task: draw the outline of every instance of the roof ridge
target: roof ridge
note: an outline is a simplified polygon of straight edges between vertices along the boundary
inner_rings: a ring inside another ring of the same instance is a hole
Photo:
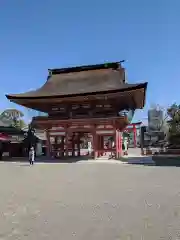
[[[121,63],[125,61],[123,59],[122,61],[116,62],[106,62],[101,64],[87,65],[78,66],[63,68],[48,69],[49,73],[49,75],[56,74],[68,73],[73,72],[87,71],[91,70],[106,69],[112,68],[116,69],[121,68]]]

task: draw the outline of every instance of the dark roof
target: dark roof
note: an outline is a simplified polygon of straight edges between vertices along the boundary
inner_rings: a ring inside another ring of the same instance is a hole
[[[19,98],[29,98],[34,97],[32,98],[40,97],[57,96],[77,94],[95,92],[113,90],[119,88],[122,83],[125,82],[125,77],[124,68],[122,68],[120,62],[116,62],[114,63],[107,63],[103,64],[86,66],[66,68],[60,69],[53,69],[49,70],[49,75],[47,80],[43,86],[39,89],[21,94],[6,95],[8,99]]]
[[[10,126],[8,127],[4,126],[0,126],[0,132],[2,133],[6,133],[12,135],[24,135],[25,132],[23,130],[15,128],[16,127]]]
[[[7,98],[13,101],[13,99],[43,98],[56,97],[60,97],[76,95],[92,94],[104,92],[120,90],[121,91],[125,91],[130,88],[130,89],[143,88],[147,86],[140,84],[129,84],[125,83],[125,70],[121,67],[120,63],[116,62],[117,63],[111,63],[96,65],[77,67],[71,68],[55,69],[49,70],[50,75],[49,75],[47,80],[45,84],[40,88],[36,90],[27,92],[26,93],[18,94],[6,95]]]
[[[113,62],[100,64],[92,65],[88,65],[72,67],[56,69],[48,69],[49,73],[52,74],[68,73],[84,71],[94,70],[105,69],[109,69],[109,68],[113,69],[117,69],[121,67],[121,63],[122,63],[126,60],[124,60],[117,62]]]
[[[49,75],[47,80],[43,86],[36,90],[20,94],[5,95],[9,100],[18,104],[41,111],[46,112],[51,106],[40,101],[35,101],[41,99],[45,100],[46,99],[53,98],[54,104],[56,100],[58,103],[60,97],[62,101],[66,102],[67,98],[72,102],[74,98],[78,97],[79,101],[83,101],[84,96],[94,96],[98,94],[102,94],[121,93],[125,92],[127,99],[123,98],[122,105],[126,105],[124,101],[130,102],[133,101],[132,105],[138,108],[142,108],[144,105],[145,96],[147,85],[147,83],[129,84],[125,82],[125,69],[121,67],[120,61],[114,63],[110,63],[95,65],[78,67],[58,69],[53,69],[49,70]],[[129,95],[129,90],[131,92]]]
[[[105,86],[101,83],[102,84],[98,84],[98,82],[96,82],[95,86],[90,85],[89,87],[90,91],[86,93],[82,87],[81,89],[78,85],[76,90],[76,86],[75,86],[68,91],[68,87],[67,89],[66,86],[61,86],[61,88],[57,87],[60,85],[57,81],[57,84],[53,83],[53,87],[51,88],[46,85],[46,84],[41,88],[35,91],[32,91],[21,94],[11,95],[6,95],[7,98],[11,100],[20,99],[36,99],[49,98],[60,97],[62,98],[67,96],[72,97],[70,96],[81,95],[85,95],[87,94],[92,95],[98,93],[104,93],[111,92],[111,93],[119,91],[119,92],[123,92],[128,90],[132,90],[144,88],[146,91],[147,83],[133,84],[120,84],[122,85],[118,87],[120,88],[112,88],[109,86]]]

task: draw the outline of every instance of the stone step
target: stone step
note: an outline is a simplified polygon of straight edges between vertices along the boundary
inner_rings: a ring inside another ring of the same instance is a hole
[[[152,157],[129,157],[127,160],[128,163],[133,164],[154,164],[154,160],[153,162]]]

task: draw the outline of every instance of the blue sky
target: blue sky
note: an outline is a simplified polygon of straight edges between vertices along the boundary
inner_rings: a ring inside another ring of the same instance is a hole
[[[2,0],[0,4],[0,73],[1,77],[0,82],[0,110],[16,106],[6,100],[4,93],[17,93],[40,87],[46,79],[48,73],[47,68],[57,68],[87,64],[94,64],[106,61],[115,61],[126,59],[125,67],[127,68],[128,81],[133,83],[147,81],[149,82],[145,109],[136,113],[135,120],[143,119],[146,115],[148,107],[152,104],[157,103],[165,107],[174,102],[180,103],[180,30],[180,13],[179,15],[180,4],[180,0],[115,0],[111,1],[93,0],[89,1],[75,0],[77,1],[69,0],[64,1],[56,0],[33,0],[29,1],[7,0]]]

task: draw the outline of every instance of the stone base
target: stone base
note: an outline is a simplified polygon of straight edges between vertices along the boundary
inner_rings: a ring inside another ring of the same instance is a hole
[[[170,154],[174,155],[172,154],[179,155],[180,155],[180,148],[174,149],[176,148],[172,149],[174,148],[170,148],[166,150],[165,154]]]
[[[155,165],[160,166],[180,166],[180,155],[170,155],[164,154],[166,155],[159,154],[161,155],[154,155],[153,154],[152,159],[155,163]]]

